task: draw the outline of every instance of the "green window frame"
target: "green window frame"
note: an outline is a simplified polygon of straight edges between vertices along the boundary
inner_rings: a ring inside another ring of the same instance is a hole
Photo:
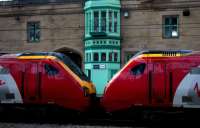
[[[27,38],[28,42],[32,43],[37,42],[41,41],[40,40],[41,35],[40,32],[41,34],[40,30],[41,32],[40,27],[40,22],[36,21],[38,22],[27,22]]]
[[[179,38],[179,16],[175,15],[171,15],[173,16],[163,16],[163,38]]]
[[[85,56],[85,62],[91,62],[91,53],[89,52],[90,53],[86,53]]]

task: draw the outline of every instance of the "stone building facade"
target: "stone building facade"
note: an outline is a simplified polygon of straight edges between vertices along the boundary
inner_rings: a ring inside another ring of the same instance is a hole
[[[196,0],[137,0],[133,1],[125,0],[121,2],[122,9],[121,14],[121,24],[122,44],[121,48],[122,48],[121,54],[122,58],[122,65],[126,58],[130,56],[127,54],[131,54],[135,51],[146,49],[152,49],[163,50],[172,49],[174,50],[181,49],[200,50],[200,41],[199,43],[200,36],[199,31],[200,33],[200,18],[199,13],[200,5],[200,1]],[[169,35],[170,32],[174,34]]]

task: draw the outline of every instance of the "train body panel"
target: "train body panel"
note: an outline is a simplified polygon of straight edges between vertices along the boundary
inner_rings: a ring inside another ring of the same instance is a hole
[[[36,56],[24,55],[14,57],[4,56],[0,58],[0,103],[12,103],[29,104],[48,105],[46,104],[56,105],[68,109],[83,111],[87,109],[90,105],[90,95],[95,95],[95,88],[92,83],[85,78],[81,78],[75,73],[74,69],[56,57],[51,55],[40,55]],[[85,92],[84,88],[87,88],[87,92]]]
[[[150,107],[165,107],[163,108],[176,107],[200,108],[200,91],[199,87],[200,81],[200,54],[198,53],[186,52],[182,53],[182,51],[175,51],[171,52],[171,51],[167,53],[174,53],[170,55],[157,52],[150,53],[152,52],[143,53],[137,56],[132,58],[113,78],[108,84],[105,89],[104,95],[101,101],[101,103],[107,111],[113,111],[129,109],[129,108],[137,106]]]

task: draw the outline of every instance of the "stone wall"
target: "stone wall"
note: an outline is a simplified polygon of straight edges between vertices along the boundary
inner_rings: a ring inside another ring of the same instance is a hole
[[[192,2],[185,1],[181,0],[168,0],[164,1],[154,0],[151,2],[142,3],[138,1],[131,1],[124,0],[122,3],[121,21],[122,45],[122,61],[123,63],[125,53],[130,52],[148,49],[156,49],[160,50],[173,49],[183,49],[200,50],[200,41],[199,43],[200,35],[200,15],[199,17],[200,9],[200,1]],[[163,30],[162,26],[163,22],[163,17],[168,15],[179,15],[179,37],[172,39],[167,39],[163,38]],[[183,11],[187,9],[191,10],[190,11],[190,16],[183,16]],[[125,11],[129,13],[129,17],[125,17],[124,15]]]
[[[84,14],[82,4],[77,3],[67,4],[61,4],[39,5],[29,5],[16,7],[8,6],[0,8],[0,52],[12,52],[10,53],[25,51],[53,51],[65,47],[76,51],[83,55],[83,47],[84,41],[83,43],[84,29]],[[41,29],[41,35],[40,42],[36,43],[31,43],[27,41],[27,21],[39,21]]]

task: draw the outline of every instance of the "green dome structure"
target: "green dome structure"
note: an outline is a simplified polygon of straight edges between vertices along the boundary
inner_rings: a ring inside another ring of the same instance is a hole
[[[84,6],[85,14],[85,41],[84,39],[85,45],[85,71],[88,76],[91,80],[96,86],[97,91],[97,95],[100,96],[102,95],[106,84],[120,68],[121,53],[120,51],[121,47],[120,40],[120,10],[121,6],[119,0],[87,0],[85,3],[85,8]]]

